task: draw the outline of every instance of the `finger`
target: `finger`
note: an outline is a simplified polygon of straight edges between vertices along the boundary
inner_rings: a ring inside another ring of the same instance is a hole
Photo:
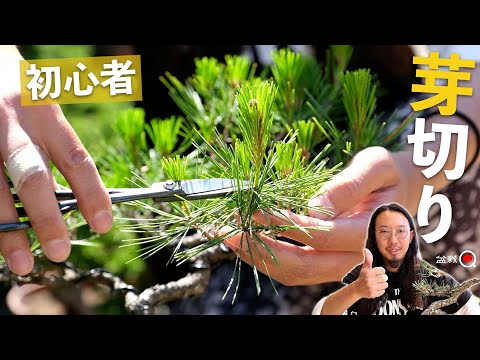
[[[257,222],[267,226],[272,224],[277,225],[298,225],[302,227],[319,227],[319,229],[290,229],[276,234],[293,239],[318,250],[363,252],[365,245],[369,215],[367,212],[363,213],[358,213],[355,217],[347,218],[340,218],[329,221],[322,220],[314,217],[292,213],[287,211],[278,211],[271,215],[265,212],[257,212],[253,214],[252,218]]]
[[[377,285],[377,290],[384,290],[388,288],[388,282],[384,281],[386,282],[381,281],[383,282],[379,282]]]
[[[364,250],[364,257],[365,259],[362,268],[372,269],[373,257],[373,256],[370,250],[366,248]]]
[[[59,109],[55,121],[50,122],[46,125],[50,130],[44,132],[43,142],[50,158],[64,176],[71,187],[78,202],[79,208],[90,227],[97,233],[106,233],[111,229],[113,220],[112,215],[112,206],[110,198],[97,170],[93,160],[73,130],[64,117]]]
[[[388,160],[391,157],[386,149],[378,147],[370,147],[359,152],[352,160],[351,164],[346,168],[335,176],[322,187],[320,194],[309,202],[309,206],[321,206],[332,212],[334,217],[352,208],[359,203],[367,196],[376,190],[384,187],[393,185],[395,179],[395,175]],[[328,220],[329,216],[319,211],[311,210],[309,215]]]
[[[385,268],[384,268],[380,266],[376,267],[373,268],[373,273],[376,275],[380,275],[385,274]]]
[[[35,145],[35,146],[41,157],[44,163],[48,173],[49,181],[51,183],[54,190],[58,189],[58,185],[59,186],[51,170],[50,165],[50,161],[47,155],[39,146]]]
[[[52,186],[49,173],[38,150],[30,141],[29,137],[20,129],[14,129],[15,136],[0,145],[2,155],[7,159],[6,165],[19,198],[25,209],[33,228],[46,255],[50,260],[58,262],[66,259],[70,252],[69,236],[65,222],[58,205]]]
[[[373,271],[375,275],[381,275],[386,273],[386,272],[385,268],[381,267],[376,267],[372,269],[374,270]]]
[[[34,263],[33,255],[31,253],[28,241],[24,230],[10,232],[0,233],[0,251],[11,271],[22,276],[27,274],[32,271]],[[13,199],[7,179],[2,165],[0,169],[0,223],[10,223],[19,221],[18,215],[16,211]],[[3,164],[3,160],[0,155],[0,163]]]
[[[321,283],[333,281],[341,281],[346,274],[362,261],[362,253],[349,252],[317,251],[308,246],[302,247],[278,240],[274,240],[266,236],[260,236],[261,242],[257,239],[251,240],[243,233],[236,235],[225,241],[226,245],[233,249],[241,258],[244,261],[252,266],[255,265],[258,270],[287,286],[320,284]]]
[[[379,281],[387,283],[388,279],[388,275],[384,274],[379,274],[381,275],[377,275],[379,279]]]

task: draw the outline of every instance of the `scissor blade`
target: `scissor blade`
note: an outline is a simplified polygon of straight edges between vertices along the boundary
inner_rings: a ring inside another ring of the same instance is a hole
[[[115,204],[129,201],[140,200],[150,198],[157,198],[164,202],[171,201],[177,201],[181,200],[174,195],[184,196],[184,195],[181,189],[177,188],[170,190],[162,188],[152,188],[138,189],[131,189],[125,192],[111,193],[110,196],[113,204]]]
[[[182,180],[175,182],[175,188],[180,189],[182,194],[177,194],[179,195],[187,200],[192,200],[207,199],[224,196],[229,193],[238,189],[239,185],[241,190],[249,188],[249,181],[239,181],[234,179],[214,178],[210,179],[204,179]],[[165,183],[154,183],[150,189],[154,189],[158,187],[163,187]],[[177,198],[175,199],[163,200],[166,201],[177,201],[181,199]]]
[[[239,181],[234,179],[218,178],[212,178],[208,179],[203,179],[185,180],[179,181],[179,185],[185,194],[187,199],[191,200],[212,198],[224,196],[240,188],[242,190],[249,188],[249,181]]]

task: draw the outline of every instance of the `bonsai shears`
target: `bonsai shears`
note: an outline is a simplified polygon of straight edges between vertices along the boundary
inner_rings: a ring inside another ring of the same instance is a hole
[[[215,198],[225,196],[237,190],[243,190],[249,187],[250,182],[224,178],[210,178],[206,179],[179,180],[179,181],[168,180],[164,182],[157,182],[148,188],[117,188],[107,189],[111,198],[112,204],[116,204],[150,198],[157,199],[162,202],[187,201],[194,200]],[[64,215],[70,211],[78,209],[77,201],[72,190],[66,189],[55,190],[55,194],[57,199],[60,211]],[[32,224],[28,221],[0,224],[0,232],[7,232],[30,228]],[[26,217],[28,216],[23,206],[17,206],[16,209],[19,217]],[[14,199],[16,204],[21,203],[17,194],[13,194]]]

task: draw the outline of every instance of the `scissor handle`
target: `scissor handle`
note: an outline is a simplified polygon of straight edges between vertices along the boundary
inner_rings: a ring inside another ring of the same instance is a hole
[[[11,223],[1,224],[0,225],[0,232],[7,232],[19,230],[23,230],[31,227],[32,226],[29,220],[24,222]]]
[[[7,232],[26,229],[32,227],[30,221],[25,221],[21,222],[11,223],[0,224],[0,232]],[[68,213],[68,212],[77,208],[77,200],[67,200],[58,203],[61,213],[64,214]],[[27,215],[23,206],[16,209],[19,217],[26,217]]]
[[[178,201],[178,198],[174,195],[183,195],[183,190],[176,188],[171,190],[161,189],[155,190],[138,188],[140,189],[109,189],[109,192],[112,204],[116,204],[130,201],[141,200],[147,198],[151,198],[160,197],[164,202],[173,201]],[[70,211],[78,209],[78,203],[71,190],[56,190],[55,192],[57,199],[66,199],[68,200],[59,201],[58,205],[61,213],[64,215]],[[30,221],[0,224],[0,232],[6,232],[26,229],[32,227]],[[19,217],[26,217],[28,216],[24,207],[22,206],[16,208]],[[18,197],[15,193],[14,196],[15,200],[19,202]]]

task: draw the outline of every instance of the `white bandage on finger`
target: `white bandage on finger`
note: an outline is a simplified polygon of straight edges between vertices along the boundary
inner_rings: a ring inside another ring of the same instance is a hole
[[[40,148],[32,143],[29,143],[14,151],[8,158],[6,164],[10,177],[16,190],[19,191],[25,180],[34,174],[40,172],[47,172],[47,168],[43,158],[40,152]]]

